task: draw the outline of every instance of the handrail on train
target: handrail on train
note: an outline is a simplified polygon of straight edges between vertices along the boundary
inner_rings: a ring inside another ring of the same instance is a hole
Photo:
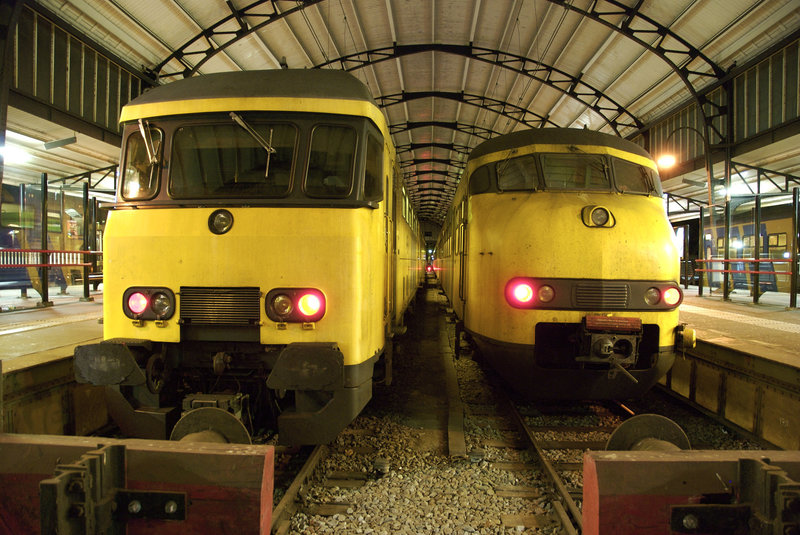
[[[49,299],[49,269],[61,267],[82,267],[83,294],[82,301],[92,301],[89,288],[90,284],[102,282],[102,273],[93,273],[93,268],[96,268],[98,259],[102,257],[103,251],[38,249],[20,249],[0,248],[0,269],[29,268],[37,268],[39,272],[41,302],[36,306],[49,306],[53,304]]]

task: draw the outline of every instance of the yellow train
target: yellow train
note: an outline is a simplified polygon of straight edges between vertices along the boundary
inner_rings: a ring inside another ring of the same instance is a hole
[[[358,414],[371,398],[373,377],[390,371],[391,339],[423,278],[424,252],[420,229],[403,189],[386,121],[364,84],[345,72],[328,70],[273,70],[221,73],[186,79],[155,88],[128,103],[120,113],[124,131],[118,197],[107,219],[104,240],[104,342],[76,349],[77,380],[108,385],[111,414],[126,434],[176,439],[203,434],[214,440],[245,442],[277,425],[279,442],[286,444],[327,443]]]
[[[594,131],[570,129],[537,129],[512,133],[483,142],[470,153],[464,177],[459,185],[437,244],[435,270],[458,318],[457,330],[466,332],[487,360],[515,389],[532,398],[568,398],[589,399],[620,398],[641,395],[672,367],[677,346],[693,344],[694,333],[678,323],[678,307],[683,298],[679,283],[679,259],[665,212],[655,163],[641,147],[627,140]]]

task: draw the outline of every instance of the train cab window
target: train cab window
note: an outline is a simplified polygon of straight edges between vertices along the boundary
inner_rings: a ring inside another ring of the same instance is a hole
[[[579,190],[610,190],[609,178],[604,159],[601,155],[585,154],[544,154],[542,158],[543,175],[545,184],[548,189]]]
[[[653,170],[647,167],[628,161],[617,158],[613,159],[616,188],[622,193],[647,194],[656,194],[661,195],[657,188],[659,181],[657,176]]]
[[[170,179],[170,194],[176,198],[237,197],[283,197],[289,192],[297,135],[294,125],[278,123],[262,123],[246,121],[244,127],[236,123],[178,127],[174,135]]]
[[[382,188],[383,146],[382,142],[378,139],[371,135],[367,137],[366,158],[364,190],[364,199],[370,201],[380,201],[382,198]]]
[[[148,127],[133,132],[128,136],[125,151],[125,163],[122,175],[122,197],[126,200],[136,200],[149,199],[156,194],[158,187],[158,177],[160,169],[160,157],[162,142],[162,134],[159,129]],[[147,138],[143,137],[143,132]]]
[[[498,163],[496,168],[498,188],[500,191],[523,190],[531,190],[535,189],[538,183],[538,175],[536,165],[536,158],[532,155],[525,155],[520,157],[510,158]]]
[[[491,188],[491,181],[490,168],[491,164],[487,164],[478,168],[472,172],[469,178],[469,191],[470,195],[488,192]]]
[[[309,197],[332,198],[343,198],[348,196],[352,188],[353,165],[356,147],[356,132],[352,127],[320,125],[314,128],[312,135],[305,185],[305,192]]]

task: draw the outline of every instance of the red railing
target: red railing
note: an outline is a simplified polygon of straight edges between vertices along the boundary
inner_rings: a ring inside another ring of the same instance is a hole
[[[751,264],[770,263],[774,264],[779,263],[791,264],[791,260],[771,259],[773,258],[755,259],[750,258],[746,259],[696,259],[695,262],[702,263],[747,263]],[[696,272],[731,273],[756,274],[791,275],[792,271],[775,271],[753,270],[711,269],[707,268],[693,270]]]
[[[0,249],[0,268],[41,267],[91,266],[92,262],[88,260],[87,255],[102,255],[101,251],[77,251],[55,250],[21,249]],[[47,261],[43,262],[44,257]]]

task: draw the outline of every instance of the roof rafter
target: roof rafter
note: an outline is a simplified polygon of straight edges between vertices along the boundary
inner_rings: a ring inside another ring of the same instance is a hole
[[[194,75],[205,63],[215,55],[253,33],[269,25],[322,0],[304,0],[294,7],[285,11],[281,12],[277,5],[278,0],[258,0],[240,9],[234,9],[232,4],[228,3],[231,13],[197,34],[148,72],[155,78],[165,78],[178,76],[187,77]],[[168,63],[174,59],[186,67],[182,71],[166,74],[161,72]],[[192,64],[188,61],[189,57],[200,57],[196,63]],[[263,12],[258,11],[265,5],[271,7],[271,11]],[[225,29],[230,22],[237,26],[236,30]],[[244,23],[245,19],[259,22],[252,24]]]
[[[431,43],[400,45],[395,43],[391,46],[365,51],[360,51],[318,64],[315,68],[329,67],[337,64],[342,70],[351,71],[392,59],[408,55],[430,52],[439,52],[463,56],[473,60],[487,63],[526,76],[551,87],[578,101],[598,114],[619,134],[619,127],[641,128],[643,122],[610,97],[581,79],[564,71],[530,58],[513,54],[509,52],[470,45]]]

